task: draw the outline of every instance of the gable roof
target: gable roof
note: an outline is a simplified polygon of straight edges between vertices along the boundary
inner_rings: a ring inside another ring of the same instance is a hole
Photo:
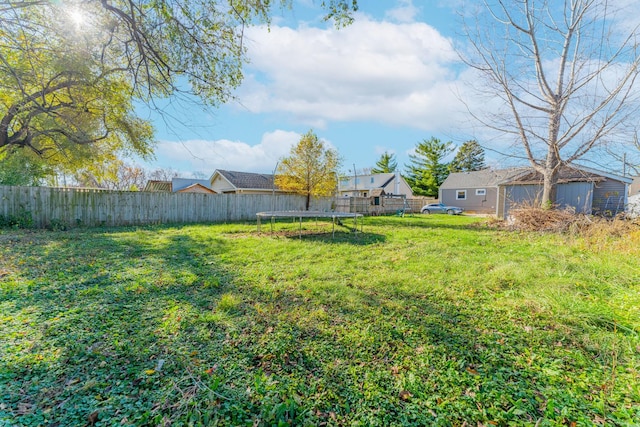
[[[396,174],[391,174],[391,175],[388,180],[383,183],[380,187],[382,189],[386,187],[393,182],[396,176],[394,175]]]
[[[184,178],[174,177],[171,182],[172,186],[172,192],[178,192],[189,187],[193,187],[196,183],[205,188],[210,189],[210,182],[208,179],[204,179]]]
[[[525,172],[529,168],[512,168],[499,170],[491,169],[485,169],[477,171],[451,173],[445,180],[440,187],[442,189],[453,189],[476,188],[496,187],[502,182]]]
[[[631,183],[632,179],[611,173],[576,165],[568,165],[561,168],[559,172],[558,179],[559,184],[574,182],[601,182],[610,179],[618,181],[627,184]],[[544,179],[542,174],[536,171],[532,168],[528,168],[521,174],[513,177],[500,183],[500,185],[507,184],[518,184],[522,185],[529,184],[542,184]]]
[[[207,186],[205,186],[199,183],[194,183],[192,184],[187,186],[183,188],[177,190],[174,192],[181,193],[196,192],[200,193],[215,194],[215,191],[211,189]]]
[[[558,183],[581,182],[600,182],[606,180],[604,176],[590,172],[570,167],[562,167],[558,174]],[[541,184],[545,180],[541,173],[531,168],[517,176],[513,176],[499,184],[507,185],[520,184],[520,185],[535,184]]]
[[[271,190],[278,187],[274,185],[274,176],[271,174],[265,174],[245,172],[222,170],[218,169],[212,174],[211,181],[217,173],[225,179],[237,189],[254,189]]]
[[[531,167],[519,167],[515,168],[497,170],[491,169],[486,169],[478,171],[453,173],[448,176],[442,184],[440,188],[445,189],[458,189],[473,188],[496,187],[502,185],[514,185],[541,184],[543,181],[543,176]],[[573,165],[564,167],[560,169],[558,183],[581,182],[599,182],[604,181],[608,178],[627,183],[632,181],[628,178],[580,166]]]

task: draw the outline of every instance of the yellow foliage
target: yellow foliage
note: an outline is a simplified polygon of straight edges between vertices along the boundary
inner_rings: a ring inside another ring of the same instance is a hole
[[[337,186],[338,169],[340,165],[340,159],[338,153],[334,150],[326,147],[310,129],[291,150],[289,156],[281,160],[276,172],[275,183],[279,189],[299,193],[307,196],[307,210],[309,206],[309,198],[313,196],[329,196],[333,194]]]

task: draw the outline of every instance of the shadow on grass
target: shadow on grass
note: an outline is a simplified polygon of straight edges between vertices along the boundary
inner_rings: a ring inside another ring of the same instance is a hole
[[[330,233],[319,233],[311,231],[313,232],[303,232],[301,236],[300,233],[290,232],[285,235],[288,239],[297,239],[304,242],[313,243],[320,242],[326,244],[343,244],[357,246],[364,246],[386,242],[386,236],[378,234],[357,231],[357,233],[346,231],[338,231],[334,234]]]
[[[107,424],[157,425],[162,423],[163,407],[175,404],[171,411],[179,418],[188,410],[189,401],[176,402],[182,392],[204,399],[199,384],[200,372],[194,373],[199,360],[221,348],[234,315],[234,301],[224,296],[235,276],[221,265],[217,257],[226,251],[225,241],[206,233],[196,238],[182,234],[179,229],[170,230],[172,234],[158,238],[153,229],[135,231],[79,231],[68,233],[23,234],[19,240],[28,240],[22,264],[10,283],[0,283],[0,306],[9,317],[4,318],[0,352],[0,424],[7,422],[11,425],[89,425],[101,421]]]
[[[556,345],[563,338],[560,330],[528,329],[478,296],[466,297],[422,285],[360,280],[321,270],[316,277],[313,271],[278,282],[280,276],[259,272],[267,258],[258,251],[242,252],[227,238],[204,227],[190,227],[188,235],[178,227],[131,231],[43,234],[40,244],[23,246],[20,274],[0,278],[0,304],[4,329],[0,333],[0,421],[13,425],[165,425],[170,424],[217,425],[472,425],[533,425],[541,419],[558,426],[576,421],[586,425],[601,414],[600,386],[606,381],[606,370],[579,350]],[[303,236],[302,242],[337,243],[329,236]],[[365,231],[364,235],[344,234],[345,244],[353,244],[353,238],[383,238]],[[264,246],[287,252],[290,245]],[[618,401],[635,401],[630,391]],[[352,271],[370,268],[365,260]],[[397,226],[403,218],[381,224]],[[592,371],[598,371],[602,377],[591,379]],[[568,382],[574,374],[581,382]],[[613,408],[623,413],[623,403]]]

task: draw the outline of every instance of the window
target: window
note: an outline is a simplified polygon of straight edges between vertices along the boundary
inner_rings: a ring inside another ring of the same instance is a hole
[[[486,189],[476,189],[476,196],[485,196],[486,194]]]
[[[456,200],[466,200],[466,190],[457,190],[456,193]]]
[[[370,183],[372,183],[373,185],[374,181],[374,177],[371,177],[370,179]]]

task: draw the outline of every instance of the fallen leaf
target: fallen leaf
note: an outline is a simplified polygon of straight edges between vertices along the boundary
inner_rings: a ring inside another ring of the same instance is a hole
[[[88,423],[91,425],[95,425],[95,424],[98,420],[98,411],[96,411],[88,415],[87,420],[88,418]]]
[[[409,392],[405,390],[403,390],[399,392],[399,396],[401,400],[405,401],[409,400],[412,396],[413,395]]]
[[[147,369],[149,370],[145,370],[145,373],[148,375],[153,375],[156,371],[153,369]]]

